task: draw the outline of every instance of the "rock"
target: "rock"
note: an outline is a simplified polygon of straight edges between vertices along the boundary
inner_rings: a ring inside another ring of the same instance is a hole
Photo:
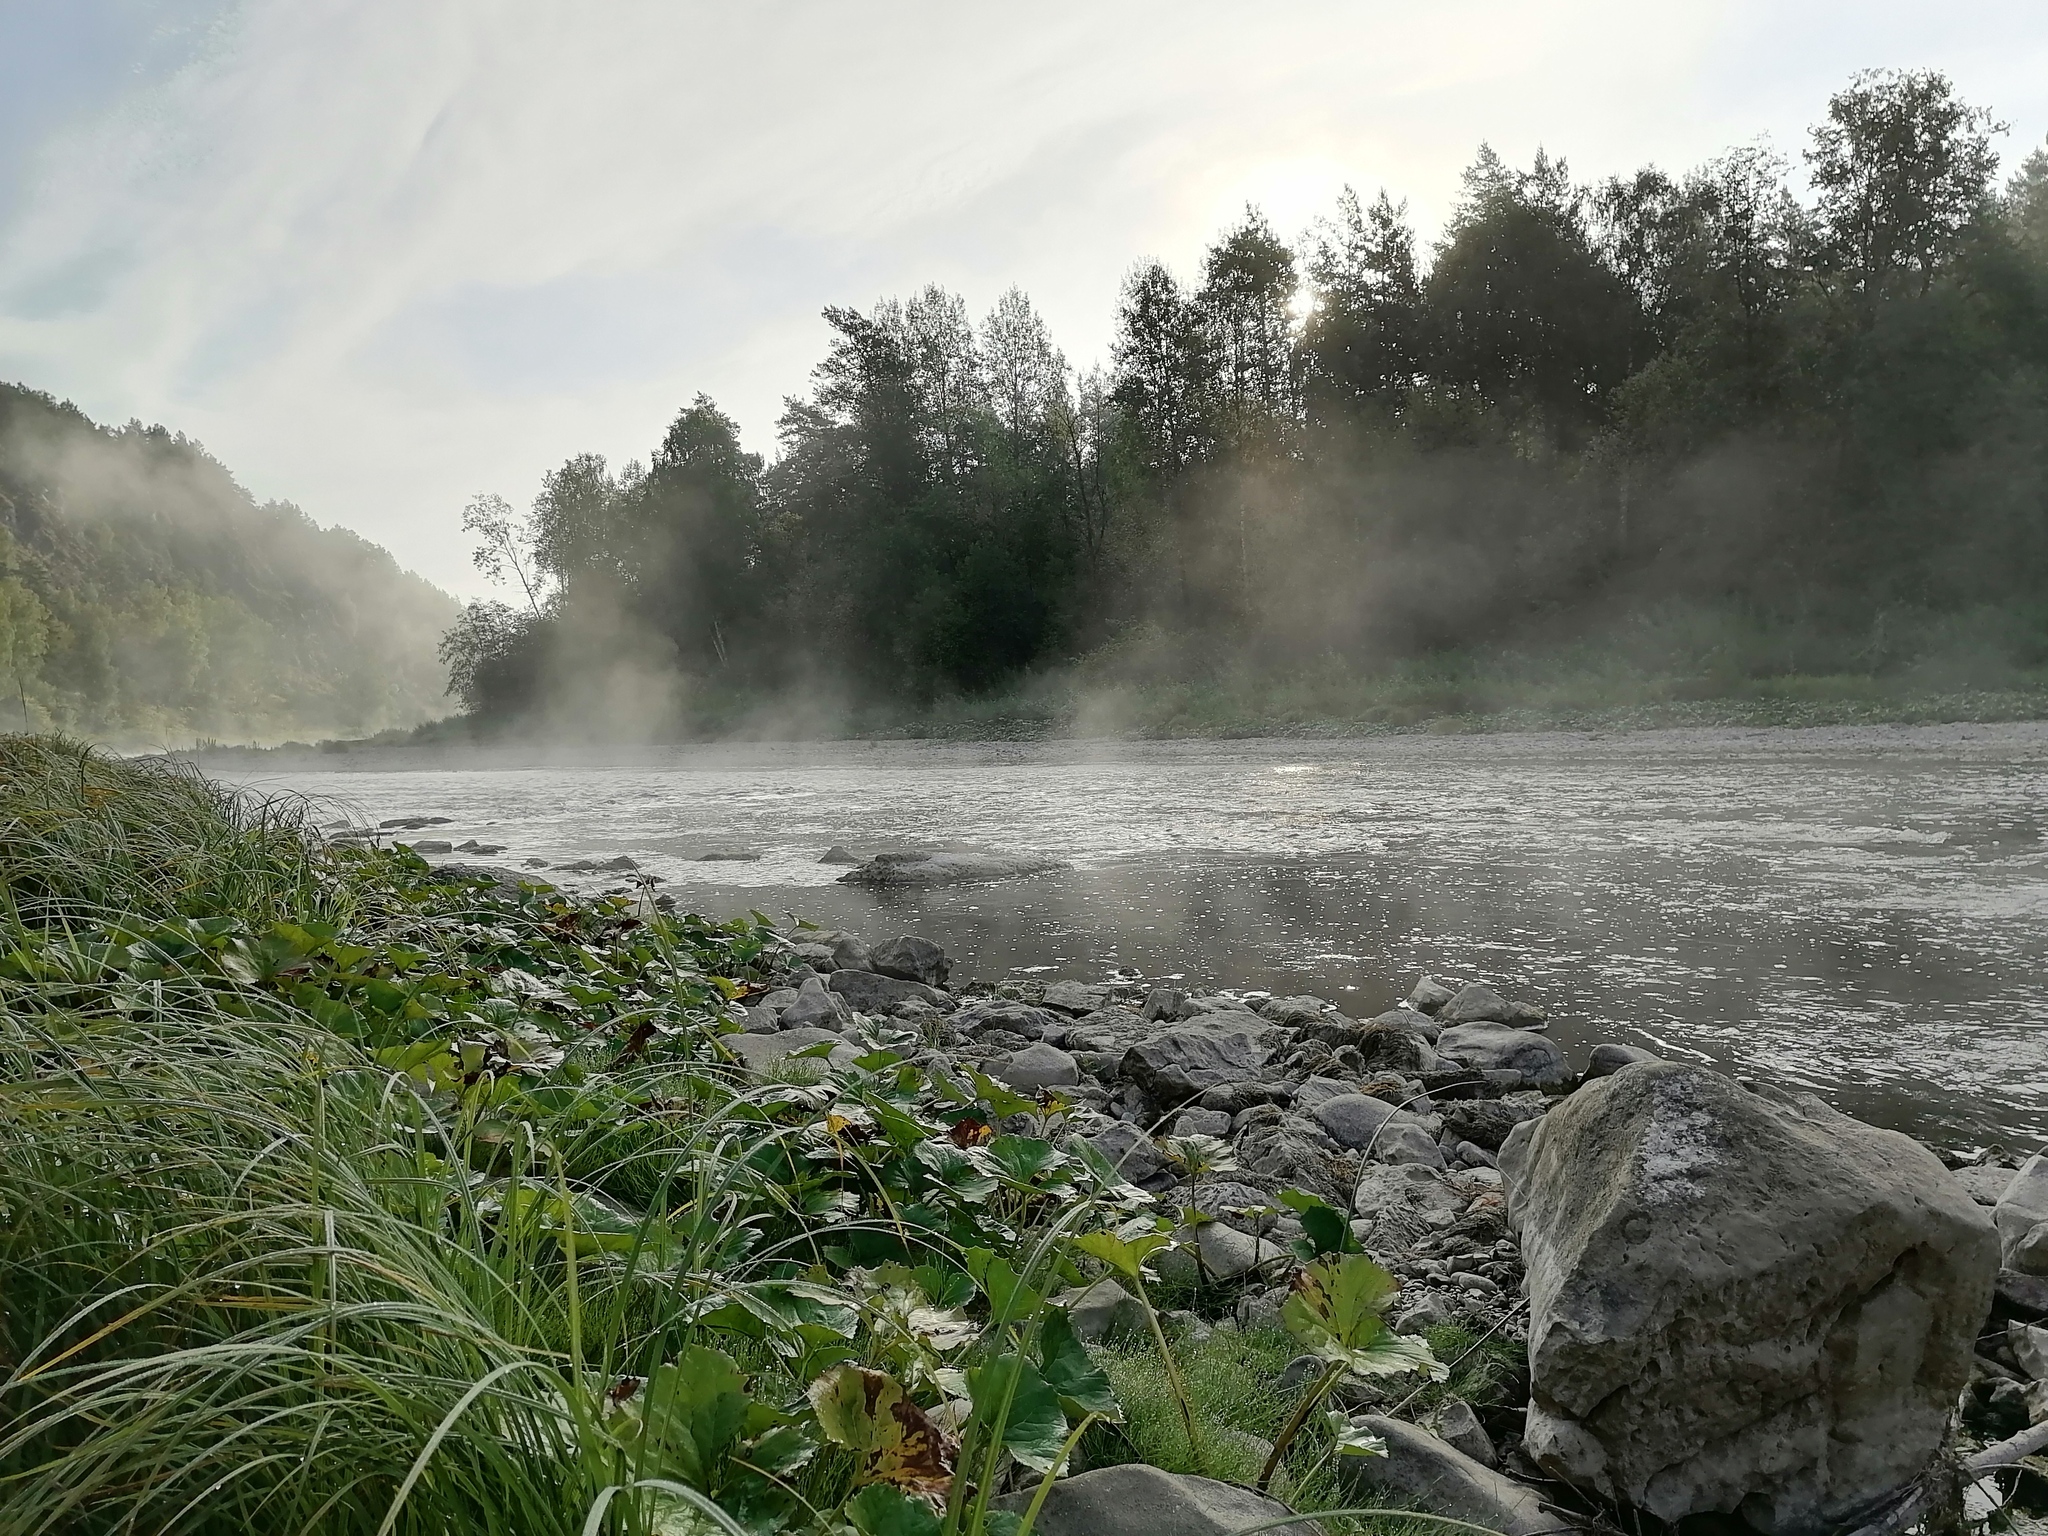
[[[492,894],[519,897],[522,887],[522,879],[518,872],[490,865],[462,863],[450,863],[436,866],[433,877],[437,883],[463,882],[488,886]]]
[[[1547,1473],[1674,1522],[1697,1512],[1734,1510],[1767,1533],[1811,1532],[1853,1522],[1915,1477],[1940,1444],[1996,1279],[1997,1239],[1990,1222],[1925,1147],[1771,1086],[1750,1090],[1699,1066],[1643,1063],[1593,1083],[1510,1135],[1500,1157],[1528,1271],[1531,1397],[1524,1449]]]
[[[1563,1087],[1576,1078],[1559,1047],[1545,1036],[1495,1023],[1477,1021],[1445,1029],[1436,1046],[1441,1054],[1482,1072],[1515,1072],[1527,1086],[1542,1088]]]
[[[1445,1160],[1425,1131],[1410,1117],[1401,1114],[1381,1100],[1353,1093],[1321,1100],[1309,1112],[1337,1144],[1349,1150],[1365,1152],[1386,1162],[1414,1162],[1442,1168]]]
[[[1383,1249],[1406,1246],[1415,1237],[1447,1226],[1466,1210],[1470,1197],[1460,1194],[1442,1173],[1421,1164],[1375,1164],[1362,1171],[1353,1190],[1353,1210],[1370,1225],[1359,1235],[1367,1247]]]
[[[1162,1107],[1180,1104],[1200,1095],[1205,1089],[1228,1085],[1255,1076],[1271,1057],[1280,1031],[1261,1022],[1255,1030],[1193,1023],[1156,1035],[1129,1048],[1121,1061],[1121,1076],[1137,1085]]]
[[[1544,1105],[1516,1098],[1459,1100],[1446,1105],[1441,1113],[1446,1132],[1496,1154],[1515,1125],[1540,1116]]]
[[[917,982],[907,981],[864,970],[834,970],[829,979],[830,990],[842,995],[856,1011],[872,1014],[889,1014],[898,1003],[914,1000],[931,1006],[950,1014],[957,1005],[948,994]]]
[[[1242,1232],[1258,1232],[1270,1226],[1274,1220],[1277,1203],[1273,1196],[1260,1189],[1224,1176],[1200,1180],[1177,1198],[1186,1207],[1232,1226]]]
[[[937,852],[883,852],[839,878],[841,883],[879,888],[921,888],[940,885],[1014,878],[1067,869],[1071,866],[1057,860],[1032,856]]]
[[[1172,1134],[1176,1136],[1205,1135],[1221,1138],[1228,1135],[1232,1118],[1229,1113],[1219,1110],[1196,1108],[1181,1111],[1173,1121]]]
[[[1172,1474],[1140,1462],[1091,1470],[1053,1483],[1033,1527],[1034,1536],[1223,1536],[1286,1518],[1292,1512],[1277,1501],[1233,1485],[1190,1474]],[[1035,1486],[995,1500],[995,1506],[1019,1515],[1028,1509],[1035,1492]],[[1286,1527],[1287,1536],[1320,1536],[1320,1527],[1307,1521]]]
[[[1287,1027],[1296,1027],[1316,1021],[1335,1011],[1334,1006],[1319,998],[1304,995],[1284,998],[1269,998],[1260,1003],[1254,1011],[1270,1022]]]
[[[1433,1016],[1456,995],[1458,989],[1425,973],[1418,981],[1407,1000],[1409,1007],[1423,1014]]]
[[[1983,1165],[1952,1170],[1957,1180],[1978,1204],[1995,1207],[2016,1178],[2017,1170],[1996,1165]]]
[[[840,865],[857,865],[862,862],[859,857],[841,845],[834,844],[818,860],[819,864]]]
[[[1187,997],[1183,992],[1170,988],[1156,987],[1149,991],[1142,1009],[1142,1018],[1148,1022],[1167,1021],[1179,1019]]]
[[[1395,1320],[1393,1327],[1395,1333],[1409,1336],[1426,1334],[1429,1329],[1447,1325],[1458,1320],[1440,1298],[1430,1295],[1402,1311]]]
[[[1641,1062],[1655,1062],[1661,1059],[1649,1051],[1619,1043],[1603,1043],[1593,1047],[1585,1076],[1590,1080],[1609,1076],[1626,1066]]]
[[[1282,1120],[1248,1125],[1240,1134],[1237,1151],[1241,1164],[1253,1173],[1264,1175],[1282,1185],[1293,1184],[1340,1206],[1348,1193],[1350,1181],[1348,1164],[1342,1163],[1333,1155],[1333,1146],[1314,1123],[1300,1120]]]
[[[2037,1152],[2020,1168],[1995,1205],[1994,1218],[2001,1243],[2004,1267],[2027,1274],[2048,1275],[2048,1156]]]
[[[757,1072],[797,1051],[822,1043],[831,1043],[835,1048],[830,1065],[838,1066],[840,1052],[847,1052],[847,1060],[859,1053],[849,1046],[835,1033],[819,1028],[786,1029],[774,1034],[741,1033],[721,1037],[722,1043],[740,1057],[745,1066]]]
[[[1483,1274],[1473,1271],[1465,1271],[1452,1274],[1450,1278],[1453,1285],[1468,1292],[1482,1296],[1494,1296],[1500,1294],[1501,1288],[1498,1282]]]
[[[454,851],[453,843],[445,840],[420,840],[399,846],[409,847],[411,851],[422,856],[446,854]]]
[[[827,1030],[838,1033],[853,1021],[853,1011],[844,998],[832,992],[821,989],[802,991],[796,999],[781,1010],[777,1027],[782,1030],[800,1029]]]
[[[757,852],[734,850],[720,850],[702,853],[696,856],[697,862],[760,862],[763,856]]]
[[[1194,1230],[1194,1244],[1203,1269],[1214,1279],[1221,1281],[1235,1280],[1256,1270],[1285,1261],[1290,1257],[1285,1250],[1272,1243],[1240,1232],[1220,1221],[1202,1223]]]
[[[1312,1075],[1300,1083],[1293,1091],[1291,1102],[1297,1109],[1310,1112],[1323,1102],[1341,1097],[1358,1095],[1357,1084],[1320,1075]]]
[[[556,866],[562,871],[582,873],[627,872],[639,869],[637,862],[629,856],[622,854],[608,860],[581,859]]]
[[[950,971],[950,962],[944,950],[938,945],[920,937],[906,935],[886,941],[874,947],[871,953],[871,963],[867,968],[884,975],[939,988],[946,986]]]
[[[1327,1365],[1319,1356],[1306,1354],[1294,1357],[1283,1369],[1276,1383],[1281,1392],[1287,1394],[1297,1393],[1321,1376]]]
[[[1042,1002],[1044,1007],[1077,1016],[1090,1014],[1108,1007],[1113,989],[1106,984],[1090,984],[1060,979],[1045,986]]]
[[[2048,1316],[2048,1277],[2030,1275],[2002,1268],[1997,1279],[1996,1293],[2000,1299],[2017,1311],[2036,1316]]]
[[[409,816],[384,820],[379,823],[379,830],[416,830],[428,826],[449,824],[453,819],[445,816]]]
[[[1222,994],[1210,994],[1190,998],[1184,1002],[1181,1016],[1185,1019],[1201,1019],[1209,1015],[1226,1015],[1226,1022],[1244,1024],[1248,1015],[1254,1022],[1261,1017],[1243,998]]]
[[[1129,1183],[1157,1192],[1176,1181],[1167,1166],[1164,1155],[1152,1138],[1139,1128],[1122,1122],[1113,1122],[1101,1130],[1083,1136]]]
[[[1386,1442],[1387,1455],[1338,1457],[1339,1478],[1349,1498],[1357,1502],[1383,1502],[1386,1495],[1397,1496],[1403,1504],[1477,1524],[1507,1536],[1536,1536],[1575,1530],[1575,1524],[1547,1510],[1536,1492],[1486,1466],[1412,1424],[1375,1414],[1360,1416],[1353,1421]]]
[[[2048,1380],[2048,1329],[2012,1320],[2007,1324],[2005,1338],[2006,1346],[2022,1372],[2035,1382]]]
[[[853,971],[874,971],[869,948],[858,936],[843,931],[820,937],[818,942],[826,946],[832,963],[830,969],[843,969]]]
[[[953,1025],[970,1036],[997,1028],[1033,1041],[1049,1033],[1065,1027],[1064,1017],[1043,1008],[1017,1002],[993,1000],[973,1003],[962,1007],[953,1016]]]
[[[1433,1045],[1440,1036],[1443,1026],[1440,1022],[1410,1007],[1403,1006],[1383,1012],[1366,1021],[1369,1027],[1405,1029],[1420,1036]]]
[[[1495,990],[1480,983],[1471,983],[1462,988],[1435,1010],[1435,1016],[1442,1025],[1455,1026],[1481,1022],[1507,1024],[1514,1016],[1513,1006]]]
[[[1075,1058],[1065,1051],[1043,1043],[1035,1043],[1011,1054],[1007,1059],[991,1065],[989,1074],[1021,1093],[1035,1093],[1042,1089],[1077,1086],[1082,1078]]]
[[[1146,1326],[1143,1304],[1112,1278],[1105,1278],[1084,1289],[1067,1293],[1060,1299],[1066,1305],[1075,1336],[1085,1342],[1098,1343],[1117,1334],[1143,1330]]]
[[[1435,1429],[1438,1438],[1462,1454],[1490,1469],[1499,1469],[1498,1455],[1492,1441],[1469,1404],[1462,1399],[1451,1398],[1438,1413]]]
[[[1404,1025],[1390,1026],[1375,1023],[1356,1029],[1346,1042],[1359,1052],[1361,1073],[1388,1074],[1411,1078],[1436,1070],[1439,1065],[1437,1050],[1423,1032]]]

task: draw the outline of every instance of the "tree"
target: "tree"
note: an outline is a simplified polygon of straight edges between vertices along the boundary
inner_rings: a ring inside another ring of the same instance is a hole
[[[1048,410],[1064,397],[1066,365],[1041,317],[1020,288],[1006,290],[981,326],[980,354],[985,363],[987,392],[993,411],[1008,437],[1012,453],[1022,453],[1023,445],[1042,430]]]
[[[508,570],[517,581],[534,616],[541,612],[540,593],[543,577],[533,558],[533,528],[528,520],[519,516],[503,498],[493,493],[475,496],[463,511],[462,530],[483,540],[473,552],[473,564],[494,584],[503,584]]]
[[[1268,442],[1290,429],[1297,419],[1299,395],[1295,365],[1292,309],[1298,285],[1294,256],[1258,210],[1247,206],[1243,220],[1205,253],[1202,285],[1193,298],[1193,319],[1207,341],[1206,355],[1212,366],[1208,393],[1218,436],[1235,448]]]
[[[1305,265],[1315,300],[1303,323],[1301,346],[1309,388],[1336,399],[1378,398],[1397,406],[1423,370],[1421,298],[1413,232],[1406,222],[1406,204],[1394,204],[1383,190],[1369,209],[1362,206],[1356,192],[1347,185],[1340,197],[1336,220],[1319,226]]]
[[[731,663],[730,637],[759,617],[767,598],[762,585],[762,458],[741,448],[737,424],[701,393],[671,424],[642,481],[626,499],[637,559],[634,574],[638,608],[653,617],[684,656],[724,667]]]
[[[1988,112],[1957,100],[1950,81],[1937,71],[1871,70],[1856,74],[1849,88],[1830,98],[1827,122],[1814,128],[1805,157],[1817,192],[1822,254],[1853,290],[1871,297],[1899,285],[1924,294],[1955,252],[1960,235],[1985,207],[1996,162],[1989,138],[2005,129]]]

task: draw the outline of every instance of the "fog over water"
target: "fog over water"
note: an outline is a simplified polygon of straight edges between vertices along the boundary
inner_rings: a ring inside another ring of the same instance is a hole
[[[248,782],[327,798],[369,820],[417,813],[454,819],[418,836],[505,843],[497,864],[630,853],[687,907],[788,912],[875,938],[922,931],[956,955],[956,979],[996,979],[1016,969],[1096,980],[1117,969],[1214,985],[1324,994],[1358,1017],[1391,1005],[1424,969],[1543,1002],[1572,1059],[1610,1038],[1814,1089],[1851,1114],[1949,1144],[2041,1145],[2048,1082],[2048,727],[2030,725],[1796,732],[1724,731],[1293,742],[812,745],[687,749],[608,762],[536,766],[268,772]],[[956,846],[1052,854],[1072,871],[1008,883],[882,895],[835,884],[842,870],[816,861],[835,842],[856,850]],[[699,862],[711,852],[759,854],[758,862]]]

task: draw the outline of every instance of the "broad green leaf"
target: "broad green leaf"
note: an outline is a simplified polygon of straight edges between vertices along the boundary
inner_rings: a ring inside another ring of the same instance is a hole
[[[981,1072],[970,1069],[968,1074],[974,1086],[976,1096],[990,1108],[996,1117],[1022,1113],[1036,1113],[1039,1108],[1037,1101],[1020,1095]]]
[[[858,1490],[846,1503],[845,1511],[854,1528],[865,1536],[940,1536],[943,1527],[941,1518],[925,1499],[911,1496],[888,1484],[872,1483]]]
[[[1297,1274],[1280,1314],[1282,1324],[1322,1359],[1345,1365],[1353,1374],[1367,1376],[1420,1372],[1438,1381],[1449,1374],[1422,1339],[1393,1334],[1382,1316],[1398,1291],[1398,1284],[1386,1270],[1361,1254],[1319,1260]]]
[[[1055,1307],[1044,1312],[1039,1344],[1041,1374],[1059,1397],[1063,1410],[1075,1420],[1092,1413],[1112,1422],[1121,1422],[1121,1413],[1110,1382],[1075,1335],[1066,1310]]]
[[[1021,1464],[1041,1472],[1052,1469],[1062,1452],[1068,1428],[1055,1391],[1029,1362],[1012,1355],[999,1357],[967,1373],[974,1418],[992,1432],[1000,1421],[1003,1445]]]
[[[1170,1234],[1155,1231],[1128,1238],[1109,1232],[1099,1231],[1074,1238],[1074,1245],[1083,1252],[1100,1260],[1127,1278],[1140,1281],[1143,1264],[1153,1255],[1171,1244]]]
[[[1388,1453],[1386,1443],[1383,1438],[1354,1423],[1345,1411],[1330,1408],[1324,1416],[1339,1455],[1385,1457]]]
[[[1030,1317],[1043,1305],[1043,1299],[1037,1291],[1025,1284],[1008,1263],[988,1249],[967,1249],[962,1255],[963,1266],[989,1301],[991,1316],[996,1319],[1014,1322]]]
[[[694,1345],[686,1347],[674,1361],[657,1365],[642,1388],[638,1419],[643,1440],[664,1459],[672,1462],[682,1481],[709,1492],[714,1487],[719,1461],[744,1430],[749,1407],[744,1378],[729,1358],[715,1349]]]
[[[1305,1241],[1293,1245],[1298,1257],[1311,1260],[1331,1255],[1358,1253],[1362,1250],[1345,1214],[1316,1195],[1297,1189],[1287,1189],[1278,1193],[1278,1201],[1298,1212],[1306,1237]]]
[[[1019,1184],[1030,1185],[1042,1175],[1063,1169],[1070,1160],[1046,1141],[1028,1137],[1005,1135],[993,1138],[986,1146],[986,1155],[1008,1179]]]

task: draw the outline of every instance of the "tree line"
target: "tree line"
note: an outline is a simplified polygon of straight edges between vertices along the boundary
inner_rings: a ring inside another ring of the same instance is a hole
[[[2048,657],[2038,604],[2048,572],[2048,152],[2037,150],[2001,183],[1994,120],[1931,70],[1860,74],[1831,99],[1795,162],[1761,143],[1736,148],[1683,175],[1651,167],[1589,186],[1545,152],[1521,169],[1482,146],[1441,237],[1424,250],[1401,202],[1351,193],[1294,245],[1250,208],[1186,277],[1150,260],[1126,275],[1106,364],[1071,368],[1026,296],[1013,288],[983,317],[939,287],[868,310],[826,309],[833,337],[804,394],[787,401],[772,462],[742,449],[734,422],[699,395],[643,465],[580,454],[549,475],[527,514],[482,497],[466,516],[512,600],[470,605],[442,642],[452,691],[472,714],[502,721],[589,703],[592,677],[629,664],[606,709],[660,684],[754,694],[816,686],[909,703],[1000,688],[1020,674],[1093,653],[1187,676],[1228,658],[1277,668],[1332,655],[1358,665],[1453,646],[1611,633],[1619,616],[1687,604],[1839,638],[1859,666],[1898,665],[1928,617],[1997,614],[2002,642]]]

